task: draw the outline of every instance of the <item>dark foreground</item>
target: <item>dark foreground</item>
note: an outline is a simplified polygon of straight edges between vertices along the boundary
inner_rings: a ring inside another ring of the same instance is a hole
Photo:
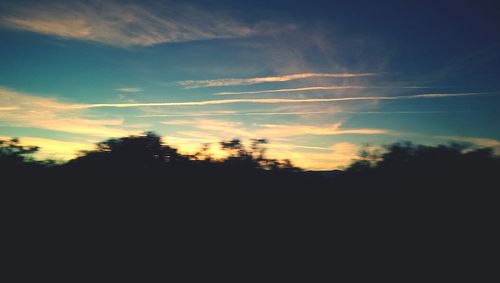
[[[498,189],[499,159],[487,150],[465,151],[459,147],[419,147],[408,145],[394,145],[376,162],[360,161],[333,177],[307,173],[287,165],[269,169],[243,162],[241,154],[226,162],[176,160],[170,152],[168,163],[163,155],[135,154],[128,149],[125,155],[112,153],[120,148],[90,153],[65,165],[51,166],[22,162],[2,167],[2,227],[9,265],[21,267],[17,279],[21,282],[26,275],[38,274],[38,278],[90,281],[96,278],[94,272],[99,269],[107,274],[97,281],[109,281],[124,276],[135,281],[152,281],[160,273],[162,281],[176,274],[181,282],[218,280],[239,281],[283,281],[289,278],[308,282],[329,281],[347,274],[342,281],[376,280],[417,281],[443,281],[459,277],[465,280],[484,281],[496,264],[491,258],[497,257]],[[3,164],[10,162],[4,155]]]

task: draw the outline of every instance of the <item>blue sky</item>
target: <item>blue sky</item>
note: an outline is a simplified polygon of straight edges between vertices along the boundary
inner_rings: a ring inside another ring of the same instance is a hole
[[[212,144],[212,154],[221,155],[217,141],[237,137],[247,141],[253,138],[270,138],[269,153],[273,157],[290,158],[298,165],[310,169],[334,169],[347,165],[365,143],[375,146],[403,140],[427,144],[463,142],[500,149],[500,80],[500,35],[500,8],[494,1],[351,1],[95,1],[0,1],[0,137],[18,136],[27,143],[40,145],[43,156],[66,160],[100,140],[152,130],[164,136],[165,141],[187,152],[194,152],[206,143]]]

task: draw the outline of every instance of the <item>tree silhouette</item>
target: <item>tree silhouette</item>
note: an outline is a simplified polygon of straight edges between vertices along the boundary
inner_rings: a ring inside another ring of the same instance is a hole
[[[0,140],[0,155],[2,159],[9,159],[16,162],[32,161],[32,155],[39,150],[39,147],[33,146],[25,146],[21,145],[19,139],[13,138],[9,140]]]
[[[32,155],[38,151],[37,147],[22,145],[18,139],[0,140],[0,165],[4,172],[22,172],[26,173],[41,172],[42,167],[52,167],[51,172],[63,173],[69,170],[75,174],[89,176],[95,174],[105,178],[109,176],[144,176],[159,178],[168,175],[171,180],[191,179],[196,181],[217,179],[221,180],[231,178],[238,179],[239,174],[260,174],[266,172],[266,176],[278,176],[282,173],[298,173],[303,171],[287,159],[279,160],[266,157],[268,139],[252,139],[249,146],[245,146],[241,140],[237,138],[220,142],[221,148],[229,153],[225,159],[215,159],[208,153],[209,145],[205,145],[199,152],[193,155],[183,155],[175,148],[163,143],[161,137],[151,131],[139,135],[110,139],[97,143],[94,150],[81,152],[80,156],[64,164],[52,164],[35,161]],[[500,158],[494,154],[494,150],[486,148],[478,149],[466,144],[455,144],[431,146],[415,145],[409,142],[401,142],[388,145],[382,150],[367,147],[360,152],[360,157],[347,168],[343,174],[334,174],[341,177],[344,186],[382,186],[386,187],[392,184],[420,186],[431,186],[430,180],[437,180],[449,188],[452,181],[456,186],[460,179],[467,179],[469,183],[493,178],[500,169]],[[294,186],[288,179],[280,184]],[[323,182],[319,177],[312,182]],[[200,176],[197,180],[192,176]]]
[[[354,174],[358,176],[375,176],[394,183],[407,184],[427,182],[434,180],[437,182],[448,182],[447,188],[453,184],[458,187],[461,179],[475,180],[481,182],[485,177],[490,178],[493,176],[494,172],[500,170],[500,158],[496,156],[491,148],[486,148],[476,149],[467,144],[455,144],[433,146],[419,145],[415,145],[409,142],[401,142],[385,146],[385,150],[370,152],[365,151],[360,154],[361,158],[353,163],[347,168],[346,172],[350,174]]]
[[[134,168],[141,168],[145,169],[159,167],[164,165],[182,161],[188,158],[178,153],[177,149],[171,147],[163,144],[159,136],[152,132],[147,132],[142,135],[132,136],[115,139],[110,139],[96,144],[96,149],[82,152],[80,156],[71,162],[83,164],[88,163],[97,163],[95,162],[105,163],[109,166]]]
[[[18,138],[13,138],[9,140],[0,140],[0,169],[5,173],[11,172],[16,173],[22,170],[33,169],[33,167],[40,166],[41,162],[34,161],[33,154],[39,150],[39,147],[33,146],[22,146]]]

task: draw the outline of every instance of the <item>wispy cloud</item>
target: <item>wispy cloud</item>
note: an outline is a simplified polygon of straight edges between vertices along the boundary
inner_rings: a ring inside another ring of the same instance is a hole
[[[102,137],[119,136],[130,134],[131,132],[123,129],[123,119],[94,119],[84,118],[83,109],[75,108],[75,104],[63,103],[51,98],[38,97],[14,91],[0,87],[0,107],[9,110],[5,111],[0,111],[0,123],[6,123],[10,126],[39,128],[78,134],[83,134]]]
[[[118,88],[113,90],[125,93],[136,93],[143,92],[143,89],[142,88],[132,87],[127,87],[123,88]]]
[[[212,132],[213,133],[220,138],[236,137],[245,138],[250,138],[256,136],[253,132],[244,128],[242,123],[233,121],[220,120],[210,119],[196,119],[192,120],[180,120],[166,121],[161,124],[168,125],[179,125],[186,126],[188,125],[199,130]]]
[[[298,103],[312,103],[333,102],[356,101],[369,101],[392,100],[406,100],[421,99],[444,98],[455,97],[476,96],[486,94],[484,93],[431,93],[427,94],[423,94],[400,96],[369,96],[351,97],[329,98],[294,99],[277,99],[273,98],[269,99],[237,99],[215,100],[180,102],[169,102],[147,103],[112,103],[90,104],[77,104],[69,105],[68,107],[76,109],[110,107],[119,108],[134,107],[157,106],[196,106],[217,105],[241,103],[275,104]]]
[[[268,124],[260,125],[263,129],[257,131],[258,135],[265,137],[291,137],[295,136],[316,135],[339,135],[350,134],[371,135],[386,134],[390,131],[383,129],[341,129],[341,123],[334,123],[329,125],[323,126],[297,125],[286,125]]]
[[[227,95],[250,94],[256,94],[277,93],[300,92],[309,91],[337,90],[356,89],[421,89],[429,87],[413,86],[386,86],[382,87],[378,86],[316,86],[314,87],[290,88],[283,89],[279,89],[256,91],[251,91],[229,92],[218,92],[213,94],[218,95]]]
[[[185,88],[217,87],[225,86],[246,85],[258,84],[270,82],[283,82],[300,79],[317,78],[348,78],[359,77],[372,76],[377,75],[374,73],[301,73],[297,74],[293,74],[277,76],[262,77],[252,78],[232,78],[209,80],[189,80],[177,82]]]
[[[466,114],[477,113],[473,111],[449,111],[445,110],[441,111],[348,111],[335,109],[337,110],[325,111],[306,111],[284,112],[248,112],[228,111],[196,113],[180,113],[139,115],[136,117],[143,118],[172,117],[193,117],[216,116],[303,116],[307,115],[330,114],[344,114],[367,115],[391,115],[406,114],[410,115],[415,114]]]
[[[268,32],[274,28],[266,24],[247,25],[239,22],[225,13],[205,10],[191,5],[173,2],[153,5],[148,7],[128,2],[108,1],[65,1],[30,5],[12,4],[9,13],[0,16],[0,24],[6,27],[55,36],[63,38],[93,41],[111,45],[124,46],[131,46],[135,45],[148,46],[163,43],[181,42],[212,39],[241,37]]]
[[[17,110],[20,108],[16,107],[0,107],[0,111],[10,111]]]
[[[227,138],[235,137],[246,138],[260,138],[265,137],[270,139],[312,135],[313,136],[354,134],[365,135],[371,135],[386,134],[390,131],[383,129],[341,129],[342,123],[338,122],[325,125],[316,126],[297,124],[299,125],[277,124],[256,124],[251,129],[239,122],[213,119],[194,119],[192,120],[173,120],[161,122],[162,124],[172,126],[188,126],[205,132],[206,136],[206,131],[211,132],[212,137]],[[196,136],[200,137],[200,132],[196,132]]]
[[[136,117],[145,118],[168,117],[194,117],[215,116],[263,116],[286,115],[301,115],[324,114],[333,114],[333,112],[322,111],[300,112],[248,112],[227,111],[217,112],[193,113],[184,113],[160,114],[140,115]]]

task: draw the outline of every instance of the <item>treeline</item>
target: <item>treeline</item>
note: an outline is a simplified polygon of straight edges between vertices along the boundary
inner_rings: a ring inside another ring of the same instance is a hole
[[[360,157],[343,171],[321,172],[308,172],[292,164],[290,160],[269,159],[266,155],[267,139],[254,139],[248,147],[238,139],[221,141],[219,145],[226,153],[226,158],[215,158],[210,155],[208,144],[198,152],[190,155],[181,153],[175,148],[163,143],[161,137],[152,132],[147,132],[141,135],[110,139],[97,143],[94,150],[81,152],[78,157],[63,163],[47,160],[38,160],[33,157],[40,148],[22,145],[18,139],[0,140],[0,168],[5,178],[21,182],[35,179],[57,182],[66,179],[82,179],[86,181],[98,178],[102,181],[111,180],[115,182],[134,179],[146,182],[160,182],[166,177],[168,184],[193,185],[197,182],[208,184],[212,182],[216,186],[230,185],[234,187],[248,185],[279,188],[308,184],[308,189],[312,186],[331,187],[335,185],[339,187],[354,186],[365,189],[369,187],[388,188],[422,185],[429,187],[443,186],[448,187],[454,184],[484,185],[485,181],[494,178],[500,171],[500,158],[496,156],[491,148],[474,149],[464,144],[456,144],[433,146],[415,145],[408,142],[391,144],[382,149],[360,151]]]

